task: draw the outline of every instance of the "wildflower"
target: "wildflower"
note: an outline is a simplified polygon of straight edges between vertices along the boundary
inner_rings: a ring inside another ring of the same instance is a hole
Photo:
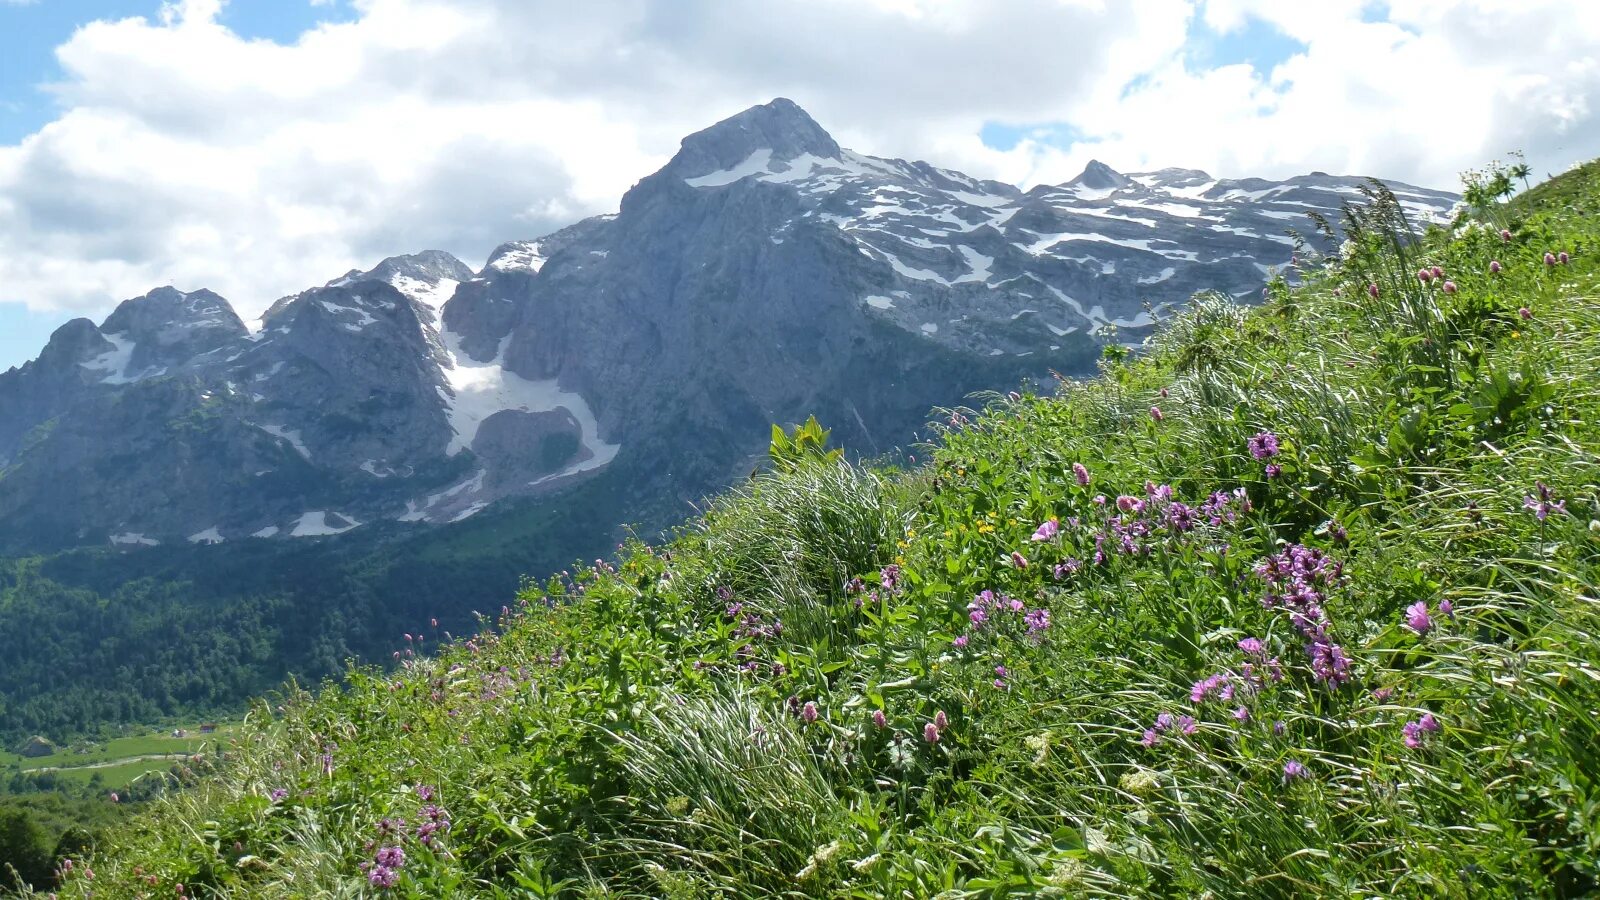
[[[934,723],[930,722],[924,725],[923,736],[926,743],[935,743],[939,742],[941,737],[939,729]]]
[[[427,802],[433,800],[435,793],[434,789],[430,786],[425,784],[418,784],[415,788],[415,792],[420,800]]]
[[[1453,602],[1448,599],[1442,599],[1438,606],[1439,612],[1446,617],[1453,619],[1454,615]]]
[[[1489,267],[1489,271],[1494,274],[1499,274],[1503,268],[1502,264],[1497,260],[1491,260]]]
[[[1386,702],[1393,697],[1394,691],[1393,687],[1383,687],[1372,690],[1371,695],[1374,700],[1381,703]]]
[[[1283,736],[1286,732],[1286,724],[1280,720],[1274,722],[1272,729],[1275,736]]]
[[[948,728],[948,718],[944,711],[940,710],[935,713],[932,721],[936,728],[942,731]]]
[[[1169,395],[1169,390],[1165,387],[1161,387],[1158,392],[1159,397],[1166,399]]]
[[[1427,268],[1423,268],[1418,271],[1417,276],[1423,284],[1427,284],[1432,277],[1430,272]]]
[[[882,709],[874,710],[871,716],[871,721],[876,728],[883,729],[887,727],[887,718],[885,712]]]
[[[807,701],[802,708],[800,715],[801,719],[807,724],[815,723],[819,716],[818,707],[814,701]]]
[[[1032,535],[1032,540],[1037,542],[1048,541],[1056,537],[1060,528],[1059,521],[1053,517],[1040,525]]]
[[[1069,559],[1055,566],[1053,574],[1056,580],[1061,580],[1067,576],[1076,572],[1082,567],[1082,562],[1074,558]]]
[[[1048,733],[1027,736],[1024,741],[1025,747],[1034,753],[1033,765],[1038,766],[1043,765],[1049,756],[1050,748],[1050,737]]]
[[[1116,501],[1116,505],[1119,510],[1125,513],[1135,513],[1143,510],[1143,502],[1134,497],[1127,495],[1119,495]]]
[[[1020,552],[1014,551],[1011,554],[1011,561],[1013,566],[1019,570],[1027,567],[1028,563],[1025,557]]]
[[[1279,453],[1280,447],[1279,441],[1276,435],[1269,431],[1262,431],[1247,440],[1247,446],[1252,456],[1258,460],[1264,460],[1274,457]]]
[[[963,634],[955,638],[952,643],[955,648],[965,648],[968,644],[968,635]]]
[[[1422,743],[1420,726],[1415,722],[1407,722],[1402,726],[1403,740],[1407,748],[1412,749],[1416,749],[1420,748]]]
[[[1501,229],[1500,236],[1504,243],[1508,243],[1511,241],[1512,235],[1510,231],[1506,229]]]
[[[1053,863],[1051,871],[1046,880],[1051,887],[1059,889],[1069,889],[1081,886],[1087,867],[1082,861],[1072,857],[1063,857]]]
[[[1567,265],[1570,259],[1569,255],[1566,251],[1562,251],[1557,254],[1557,262],[1562,265]]]
[[[1283,769],[1283,783],[1288,784],[1296,780],[1304,779],[1309,777],[1309,770],[1301,763],[1294,760],[1290,760],[1285,763]]]
[[[1371,297],[1375,299],[1379,297],[1380,293],[1379,286],[1375,283],[1370,283],[1368,286],[1368,292]]]
[[[859,873],[864,873],[868,872],[880,862],[882,858],[881,854],[874,853],[857,861],[852,864],[852,869]]]
[[[1233,711],[1232,716],[1236,721],[1243,722],[1250,720],[1250,712],[1246,707],[1240,706]]]
[[[1198,704],[1203,702],[1214,694],[1225,701],[1233,697],[1234,689],[1229,673],[1219,673],[1195,682],[1191,690],[1190,699],[1192,703]]]
[[[1544,255],[1544,264],[1548,267],[1553,267],[1556,263],[1556,258],[1554,254],[1550,252],[1546,252]]]
[[[272,803],[276,803],[280,802],[288,796],[288,790],[284,788],[276,788],[271,791],[269,796]]]
[[[1266,477],[1270,479],[1280,477],[1282,470],[1278,464],[1268,464],[1264,470]]]
[[[1443,279],[1444,273],[1441,267],[1437,265],[1431,267],[1430,272],[1434,279]]]
[[[1047,631],[1051,625],[1050,612],[1044,608],[1036,608],[1027,613],[1024,620],[1030,634],[1037,635]]]
[[[1162,421],[1164,417],[1162,412],[1158,406],[1151,406],[1149,410],[1149,414],[1152,420],[1158,423]]]
[[[880,573],[880,579],[883,589],[891,593],[896,591],[900,583],[901,569],[898,565],[891,564],[883,568]]]
[[[1119,787],[1128,793],[1138,797],[1147,796],[1160,788],[1160,782],[1155,773],[1144,769],[1138,769],[1124,774],[1119,779]]]
[[[1518,313],[1521,319],[1525,321],[1530,320],[1533,316],[1531,309],[1525,306],[1519,308]]]
[[[1524,508],[1534,511],[1536,519],[1541,523],[1546,521],[1551,512],[1565,513],[1565,500],[1553,501],[1553,494],[1549,487],[1539,480],[1536,484],[1537,496],[1531,494],[1526,496],[1524,502]]]
[[[1406,609],[1406,625],[1419,635],[1425,635],[1432,627],[1432,622],[1428,612],[1426,602],[1419,601]]]
[[[1457,285],[1451,280],[1444,280],[1442,288],[1446,294],[1450,294],[1452,295],[1456,293],[1458,289]]]
[[[1262,656],[1265,652],[1265,648],[1263,643],[1260,639],[1253,637],[1246,637],[1237,643],[1238,648],[1243,652],[1252,656]]]
[[[1077,483],[1081,486],[1087,486],[1090,482],[1090,474],[1087,468],[1080,462],[1074,462],[1072,465],[1072,470]]]

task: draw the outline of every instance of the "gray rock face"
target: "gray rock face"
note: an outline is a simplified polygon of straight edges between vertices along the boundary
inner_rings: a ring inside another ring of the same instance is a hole
[[[121,545],[322,536],[385,520],[444,523],[470,516],[506,497],[549,494],[607,469],[629,470],[636,497],[694,497],[745,470],[765,446],[768,425],[818,414],[850,448],[873,453],[907,441],[934,405],[959,403],[968,392],[1091,367],[1101,343],[1133,340],[1198,289],[1255,297],[1268,271],[1289,261],[1295,242],[1285,231],[1358,196],[1359,179],[1314,174],[1279,182],[1217,179],[1194,169],[1122,174],[1097,161],[1069,183],[1023,190],[921,163],[868,157],[842,148],[795,104],[780,98],[689,136],[672,162],[628,191],[617,215],[589,219],[542,238],[501,245],[478,273],[438,250],[392,258],[275,303],[252,334],[219,296],[164,288],[122,304],[101,326],[80,318],[61,327],[35,361],[0,375],[0,545],[16,547],[110,541]],[[1452,203],[1453,195],[1392,185],[1416,217],[1434,216]]]

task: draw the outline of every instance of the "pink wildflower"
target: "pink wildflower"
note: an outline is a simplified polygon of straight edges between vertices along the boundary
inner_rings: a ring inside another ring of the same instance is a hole
[[[1419,601],[1407,608],[1406,625],[1419,635],[1425,635],[1432,627],[1432,622],[1428,612],[1426,602]]]

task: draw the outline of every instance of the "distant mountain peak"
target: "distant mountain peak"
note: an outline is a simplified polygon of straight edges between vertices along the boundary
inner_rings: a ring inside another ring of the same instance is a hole
[[[778,98],[766,104],[754,106],[687,137],[669,167],[679,177],[693,177],[736,167],[761,151],[769,151],[769,160],[786,161],[805,155],[837,160],[842,152],[837,142],[799,105],[785,98]]]
[[[1091,160],[1082,172],[1068,184],[1072,186],[1079,186],[1097,190],[1106,190],[1124,187],[1131,183],[1129,178],[1113,169],[1108,165],[1098,160]]]

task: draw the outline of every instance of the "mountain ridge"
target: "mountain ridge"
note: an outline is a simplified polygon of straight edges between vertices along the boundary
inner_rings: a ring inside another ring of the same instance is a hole
[[[800,106],[780,97],[686,136],[676,156],[625,193],[618,214],[593,217],[538,239],[501,244],[477,271],[441,250],[392,257],[274,302],[253,333],[216,293],[160,288],[123,303],[99,325],[80,318],[59,328],[38,358],[0,377],[0,522],[0,546],[25,546],[330,535],[377,520],[442,524],[468,517],[507,497],[552,494],[615,463],[652,469],[653,490],[692,496],[721,484],[747,465],[767,424],[825,411],[851,445],[891,447],[910,439],[932,407],[1025,379],[1089,371],[1102,344],[1134,342],[1202,286],[1251,296],[1295,246],[1272,229],[1359,195],[1359,179],[1306,175],[1280,182],[1216,179],[1194,169],[1122,174],[1095,160],[1072,182],[1026,190],[921,163],[875,158],[842,148]],[[1454,197],[1397,184],[1396,195],[1418,213],[1437,215]],[[190,487],[181,503],[157,510],[139,491],[177,479]],[[666,467],[642,462],[652,448],[671,448]]]

